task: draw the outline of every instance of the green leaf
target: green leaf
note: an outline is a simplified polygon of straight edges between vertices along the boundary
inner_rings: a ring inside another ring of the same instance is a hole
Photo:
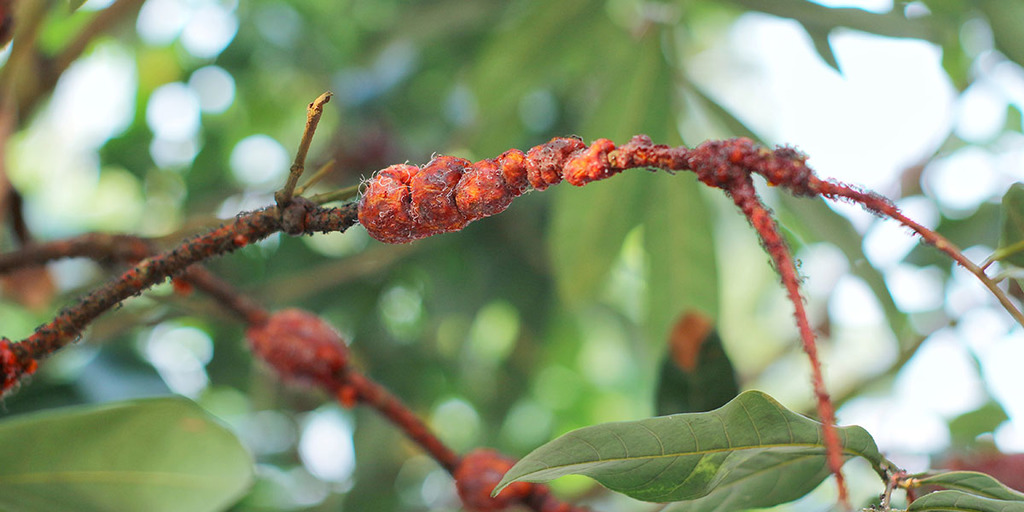
[[[996,48],[1019,65],[1024,65],[1024,42],[1020,37],[1020,27],[1024,25],[1024,4],[1018,0],[984,0],[977,4],[987,18],[995,41]]]
[[[74,510],[80,512],[123,510],[168,511],[223,511],[239,498],[253,479],[253,461],[236,437],[193,402],[180,398],[157,398],[94,406],[78,407],[21,416],[0,422],[0,509],[24,511]]]
[[[991,400],[975,410],[964,413],[949,421],[948,425],[951,437],[951,444],[955,446],[968,447],[974,444],[977,437],[982,434],[994,432],[997,427],[1009,418],[1000,403]]]
[[[603,66],[610,50],[625,51],[632,48],[628,32],[612,24],[603,9],[594,9],[592,2],[585,0],[566,0],[558,2],[537,2],[519,15],[505,17],[510,21],[495,30],[473,59],[468,81],[480,107],[480,116],[485,122],[473,131],[471,147],[485,154],[497,154],[522,137],[525,131],[520,114],[520,104],[525,95],[534,90],[547,89],[557,91],[563,87],[578,87],[585,77],[597,70],[607,74],[619,69],[613,65]],[[599,39],[592,34],[603,34]]]
[[[951,490],[944,490],[927,494],[914,501],[908,508],[907,512],[1024,512],[1024,502],[985,498],[959,491]]]
[[[558,288],[562,298],[571,304],[591,299],[605,281],[609,271],[619,255],[625,236],[651,212],[659,212],[662,221],[673,215],[660,207],[671,203],[686,201],[685,185],[671,184],[674,191],[682,192],[684,196],[652,198],[666,179],[681,181],[664,175],[660,186],[652,181],[659,177],[635,168],[603,182],[594,183],[580,189],[563,185],[554,191],[554,208],[549,238],[549,244]],[[678,141],[678,135],[666,140],[675,130],[667,128],[673,126],[671,74],[660,49],[660,38],[655,34],[646,35],[642,48],[619,52],[615,62],[607,67],[616,71],[600,99],[600,106],[592,112],[580,132],[585,138],[606,137],[622,145],[635,133],[647,133],[659,143],[671,144]],[[657,275],[664,268],[651,266],[649,275]],[[672,236],[653,233],[647,229],[646,236]],[[665,330],[658,332],[657,339],[663,339]],[[679,310],[670,314],[666,325]]]
[[[687,90],[697,99],[701,107],[712,117],[718,120],[729,133],[729,136],[738,137],[746,137],[756,141],[761,141],[760,137],[749,127],[738,118],[731,112],[705,93],[690,80],[686,79]]]
[[[976,245],[985,245],[990,246],[1000,237],[999,226],[999,216],[1005,216],[1003,207],[990,203],[982,203],[973,214],[965,218],[958,219],[942,218],[934,230],[959,247],[970,247]],[[919,244],[905,257],[905,262],[922,267],[930,265],[935,265],[947,272],[952,268],[952,263],[947,255],[927,244]]]
[[[1002,197],[1002,230],[999,245],[995,257],[996,259],[1003,260],[1020,267],[1024,267],[1024,183],[1014,183]]]
[[[952,471],[935,474],[924,478],[914,479],[915,487],[933,485],[940,486],[949,490],[959,491],[986,498],[1000,500],[1024,502],[1024,495],[1008,487],[991,476],[983,473],[968,471]]]
[[[739,394],[739,388],[734,369],[725,351],[717,331],[709,319],[696,313],[688,313],[678,322],[669,338],[670,349],[663,362],[656,394],[656,410],[659,415],[679,413],[708,411],[722,406]]]
[[[68,0],[69,8],[69,12],[74,12],[78,10],[88,0]]]
[[[811,491],[829,475],[819,423],[786,409],[768,395],[758,391],[746,391],[720,409],[705,413],[693,413],[659,417],[636,421],[601,424],[572,431],[534,450],[511,468],[495,489],[495,494],[514,481],[545,482],[566,474],[580,474],[592,477],[608,488],[640,500],[660,502],[687,501],[687,511],[733,510],[771,506],[796,499]],[[859,456],[868,459],[876,469],[887,465],[871,437],[863,428],[852,426],[839,429],[844,458]]]
[[[833,69],[841,74],[842,72],[829,40],[829,30],[818,29],[807,24],[803,24],[804,29],[811,39],[818,55]]]
[[[680,311],[695,309],[705,312],[714,319],[718,314],[719,286],[717,260],[715,252],[713,215],[701,189],[705,187],[687,172],[674,175],[661,173],[648,177],[649,187],[645,199],[651,205],[643,209],[645,226],[644,244],[648,256],[649,270],[647,283],[648,297],[647,333],[651,340],[664,340]]]

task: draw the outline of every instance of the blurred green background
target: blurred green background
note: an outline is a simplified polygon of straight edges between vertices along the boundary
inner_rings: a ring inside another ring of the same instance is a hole
[[[335,158],[340,166],[316,191],[354,185],[390,163],[424,163],[436,152],[479,160],[569,134],[624,142],[638,132],[671,146],[736,135],[798,146],[820,174],[874,187],[982,260],[999,244],[1001,194],[1024,174],[1020,111],[1024,102],[1024,5],[1014,0],[817,3],[799,0],[653,1],[149,0],[91,43],[38,106],[23,115],[4,149],[7,176],[24,198],[28,226],[43,241],[92,231],[129,232],[158,238],[166,246],[242,211],[271,204],[302,133],[306,105],[326,89],[334,92],[314,142],[310,168]],[[301,307],[324,316],[344,334],[361,368],[401,397],[457,451],[489,445],[517,456],[574,427],[651,416],[669,329],[683,312],[697,310],[714,319],[743,388],[762,388],[793,409],[810,411],[812,399],[807,367],[782,290],[746,221],[719,192],[699,186],[692,176],[633,172],[577,190],[566,184],[519,198],[507,212],[450,234],[402,246],[383,246],[361,230],[296,239],[279,236],[208,263],[209,268],[270,308]],[[840,421],[865,425],[897,462],[919,470],[957,453],[1024,450],[1024,405],[1012,390],[1021,383],[1007,362],[1021,360],[1022,331],[966,276],[901,230],[850,207],[785,196],[762,186],[803,266],[809,308],[821,341],[830,388],[841,402]],[[48,360],[38,375],[4,403],[3,417],[67,405],[172,393],[186,395],[229,424],[258,458],[258,484],[233,510],[458,510],[448,475],[370,410],[343,411],[315,392],[282,385],[246,352],[240,324],[203,296],[177,297],[166,284],[106,315],[74,346]],[[118,268],[75,259],[50,265],[57,296],[32,303],[16,299],[26,286],[8,283],[0,311],[3,335],[18,340]],[[64,1],[51,2],[36,45],[44,55],[56,54],[110,3],[91,0],[74,13]],[[606,510],[650,510],[598,490],[588,479],[557,480],[556,491]],[[865,499],[881,490],[867,469],[853,467],[855,495]],[[816,509],[831,501],[831,484],[795,508]]]

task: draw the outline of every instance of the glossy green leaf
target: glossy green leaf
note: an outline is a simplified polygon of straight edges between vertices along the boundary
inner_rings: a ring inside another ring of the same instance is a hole
[[[720,409],[705,413],[691,413],[591,426],[570,432],[534,450],[510,469],[496,488],[495,493],[514,481],[545,482],[566,474],[580,474],[592,477],[610,489],[641,500],[658,502],[687,501],[687,511],[734,510],[771,506],[799,498],[816,487],[828,474],[819,423],[788,410],[769,396],[759,391],[746,391]],[[870,435],[863,428],[852,426],[839,429],[844,458],[859,456],[870,460],[874,468],[886,465]]]
[[[1024,502],[986,498],[955,490],[944,490],[927,494],[914,501],[908,508],[907,512],[1024,512]]]
[[[1002,201],[1002,230],[996,258],[1010,263],[1017,266],[1024,267],[1024,183],[1014,183],[1004,195]]]
[[[23,511],[73,510],[78,512],[121,511],[191,512],[224,510],[239,498],[253,479],[253,461],[235,436],[193,402],[180,398],[160,398],[57,410],[15,417],[0,424],[0,509]]]
[[[1024,502],[1024,495],[1008,487],[991,476],[983,473],[968,471],[949,471],[922,478],[915,479],[915,483],[919,486],[937,485],[946,489],[964,492],[986,498],[1011,501]]]
[[[658,415],[708,411],[722,406],[739,394],[739,387],[734,369],[723,346],[717,330],[712,326],[708,332],[677,332],[684,323],[680,322],[674,330],[670,342],[670,349],[663,361],[656,393],[656,411]],[[672,345],[696,343],[700,347],[691,352],[697,356],[690,361],[680,361],[676,355],[686,347],[671,349]],[[689,330],[695,330],[696,326],[690,325]]]

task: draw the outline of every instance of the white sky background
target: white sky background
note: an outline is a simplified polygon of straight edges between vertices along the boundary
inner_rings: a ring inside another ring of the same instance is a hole
[[[899,172],[930,155],[951,130],[970,142],[985,142],[1002,129],[1007,103],[1024,107],[1024,71],[1012,64],[997,64],[984,72],[966,94],[958,96],[940,66],[940,49],[920,41],[887,39],[848,31],[833,34],[832,45],[844,74],[840,75],[821,61],[801,27],[794,22],[753,14],[738,20],[725,47],[712,49],[693,63],[703,86],[769,140],[792,144],[811,155],[810,163],[821,175],[863,185],[887,195],[898,193]],[[979,406],[985,396],[967,350],[978,356],[990,392],[999,398],[1013,418],[997,432],[996,441],[1004,451],[1024,451],[1024,384],[1018,366],[1024,359],[1024,334],[969,275],[957,274],[945,291],[935,274],[917,271],[899,262],[915,244],[903,228],[881,222],[853,207],[839,207],[866,235],[865,250],[872,263],[885,271],[900,305],[911,312],[941,301],[961,322],[934,335],[898,379],[892,394],[883,399],[861,399],[840,410],[841,422],[863,424],[885,450],[915,454],[939,450],[949,441],[944,420]],[[111,97],[112,84],[136,83],[132,60],[117,48],[103,46],[70,69],[55,93],[46,118],[37,121],[46,143],[63,146],[46,152],[52,160],[23,167],[24,176],[11,175],[18,187],[28,191],[29,209],[41,234],[61,237],[60,227],[82,223],[83,201],[94,201],[104,185],[97,162],[80,156],[95,151],[97,134],[107,136],[127,126],[134,100],[130,92],[113,89],[120,97]],[[902,204],[915,219],[934,226],[939,208],[948,214],[968,214],[982,202],[997,200],[1010,183],[1024,179],[1024,139],[1009,134],[986,150],[980,146],[957,152],[935,163],[925,173],[926,193],[939,202],[919,199]],[[187,82],[168,84],[152,95],[147,121],[156,135],[150,150],[159,166],[189,163],[196,154],[201,115],[223,111],[233,102],[234,85],[229,74],[214,65],[199,70]],[[153,43],[177,38],[197,56],[213,57],[229,44],[238,26],[232,9],[208,0],[150,0],[137,27],[142,38]],[[271,138],[255,133],[231,164],[240,184],[277,183],[287,167],[287,152]],[[857,284],[841,281],[833,292],[833,320],[840,324],[878,318],[877,307]],[[882,12],[891,8],[891,1],[868,0],[841,3]],[[58,183],[76,182],[74,199],[50,197],[69,187],[45,185],[42,180]],[[974,26],[970,34],[982,54],[986,48],[985,26]],[[991,248],[974,248],[969,254],[977,261],[990,254]],[[244,162],[243,155],[258,155],[265,166]],[[898,460],[916,470],[922,459]],[[96,109],[96,98],[105,98],[104,116]],[[110,2],[93,0],[96,9]],[[818,2],[837,7],[840,2]]]

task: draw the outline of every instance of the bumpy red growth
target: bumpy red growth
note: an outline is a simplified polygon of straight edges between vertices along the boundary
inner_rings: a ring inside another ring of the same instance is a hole
[[[515,482],[504,489],[501,494],[493,498],[489,495],[508,470],[515,464],[515,460],[504,456],[492,449],[475,449],[463,457],[454,474],[457,491],[463,503],[467,508],[479,512],[497,511],[520,502],[531,494],[534,484],[523,482]]]
[[[530,188],[541,190],[565,180],[576,186],[607,177],[621,170],[611,166],[607,157],[615,145],[605,139],[599,139],[588,149],[581,140],[573,138],[555,138],[545,144],[534,147],[525,154],[518,150],[510,150],[495,158],[472,163],[464,159],[441,155],[422,167],[405,164],[395,165],[378,172],[369,182],[359,206],[359,220],[376,239],[391,243],[403,243],[436,234],[460,230],[471,221],[499,213],[508,207],[512,200]]]
[[[406,164],[394,165],[380,171],[369,180],[358,209],[359,220],[374,238],[387,243],[404,243],[436,234],[460,230],[473,220],[499,213],[508,207],[513,199],[529,189],[543,190],[564,180],[577,187],[609,177],[629,168],[656,168],[672,171],[693,170],[703,183],[729,191],[737,180],[748,179],[751,172],[761,174],[772,184],[785,186],[798,195],[816,195],[832,184],[816,178],[805,164],[806,157],[792,148],[766,149],[745,138],[707,142],[694,149],[656,145],[646,135],[637,135],[618,149],[609,139],[598,139],[588,147],[578,138],[555,138],[524,153],[514,148],[495,158],[472,163],[464,159],[440,155],[422,167]]]
[[[589,510],[583,507],[577,507],[560,501],[551,494],[548,486],[524,482],[515,482],[504,488],[500,494],[492,498],[490,494],[505,474],[516,461],[492,449],[480,448],[472,451],[463,457],[453,474],[459,496],[467,509],[478,512],[489,512],[501,510],[517,505],[523,505],[537,512],[583,512]]]
[[[271,314],[265,323],[251,326],[245,334],[254,354],[274,368],[284,379],[318,385],[333,389],[342,384],[348,360],[347,348],[339,334],[328,324],[316,315],[299,309],[286,309]]]

